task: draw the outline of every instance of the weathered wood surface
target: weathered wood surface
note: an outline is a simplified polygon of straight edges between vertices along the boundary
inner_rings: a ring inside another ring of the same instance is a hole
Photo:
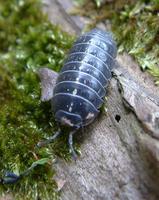
[[[158,187],[159,179],[157,170],[158,166],[157,164],[158,156],[156,157],[158,150],[158,142],[152,137],[145,132],[133,113],[124,107],[122,96],[119,89],[122,87],[122,92],[127,98],[126,94],[129,94],[129,90],[125,89],[128,85],[123,84],[118,87],[118,82],[122,79],[122,83],[127,80],[128,75],[126,75],[126,80],[123,74],[116,78],[118,79],[112,79],[109,89],[108,101],[107,102],[108,110],[107,115],[103,114],[98,118],[96,122],[85,130],[85,135],[83,135],[81,143],[81,150],[82,154],[76,163],[71,163],[69,164],[59,160],[56,164],[57,172],[57,179],[61,179],[66,181],[66,183],[62,189],[61,195],[62,195],[61,199],[67,200],[72,199],[119,199],[143,200],[147,199],[158,199],[159,192]],[[133,84],[135,82],[129,82]]]
[[[75,34],[80,33],[82,28],[83,28],[84,24],[81,17],[80,18],[75,16],[71,17],[67,14],[72,7],[73,5],[71,1],[65,0],[58,1],[54,0],[43,0],[44,8],[44,12],[46,12],[49,16],[50,21],[55,24],[60,26],[63,30],[71,34]]]
[[[107,113],[102,113],[96,121],[85,130],[85,134],[78,134],[75,138],[81,145],[81,155],[76,162],[67,163],[62,160],[58,159],[55,165],[57,173],[56,178],[57,182],[63,183],[61,190],[61,200],[67,200],[74,199],[78,200],[82,199],[97,200],[127,199],[132,200],[155,200],[159,199],[159,192],[158,188],[159,184],[159,140],[159,91],[154,85],[152,78],[146,73],[141,72],[137,65],[127,54],[118,56],[117,60],[120,66],[114,70],[114,78],[112,79],[109,87],[108,98],[106,105],[107,109]],[[81,18],[69,16],[67,12],[72,9],[72,4],[70,0],[60,1],[62,0],[47,0],[48,5],[58,5],[61,9],[62,20],[59,24],[62,28],[65,21],[69,21],[68,32],[79,34],[79,30],[84,27],[85,21]],[[54,7],[49,6],[47,10],[45,6],[45,12],[48,12],[53,23],[58,21],[58,17],[54,15]],[[67,14],[67,20],[64,18]],[[52,10],[51,14],[49,10]]]
[[[110,83],[106,105],[107,109],[107,113],[103,112],[93,124],[86,128],[84,134],[80,133],[74,137],[81,145],[81,155],[76,162],[68,163],[58,158],[54,166],[56,169],[56,179],[61,191],[61,200],[121,200],[158,200],[159,198],[159,136],[159,90],[154,85],[152,78],[146,73],[141,72],[137,64],[126,54],[118,55],[117,59],[119,66],[114,71],[114,76]],[[66,14],[71,10],[73,6],[70,0],[44,0],[44,12],[48,12],[51,22],[60,25],[66,31],[73,34],[79,34],[87,21],[80,17],[73,17]],[[8,195],[8,200],[13,198]]]
[[[126,75],[126,80],[122,73],[117,79],[113,79],[109,88],[109,93],[107,106],[109,107],[106,117],[104,114],[91,126],[87,129],[82,141],[81,142],[81,147],[82,155],[76,163],[69,164],[59,160],[56,164],[58,174],[56,178],[67,181],[62,190],[62,199],[131,199],[139,200],[144,199],[158,199],[158,155],[158,141],[149,135],[144,131],[134,115],[123,106],[123,100],[118,87],[119,80],[122,80],[122,83],[127,80],[128,75]],[[130,87],[124,84],[119,86],[125,94],[124,98],[127,98],[127,91],[124,87]],[[115,117],[117,115],[121,117],[120,121],[116,121]],[[133,84],[135,82],[129,82]]]

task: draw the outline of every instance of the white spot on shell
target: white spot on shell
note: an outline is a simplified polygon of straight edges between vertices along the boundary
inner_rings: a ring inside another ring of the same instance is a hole
[[[74,104],[73,103],[72,101],[71,104],[69,108],[69,112],[72,112],[72,108]]]
[[[74,89],[72,93],[74,95],[78,94],[77,93],[77,89]]]
[[[86,119],[90,119],[94,118],[94,113],[88,113],[88,116],[87,114]]]

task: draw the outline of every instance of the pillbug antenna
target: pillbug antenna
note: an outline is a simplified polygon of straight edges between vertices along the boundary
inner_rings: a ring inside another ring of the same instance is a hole
[[[62,133],[60,129],[54,134],[54,135],[45,140],[41,141],[37,143],[37,147],[41,148],[42,147],[47,145],[51,143],[60,135],[62,134],[60,133]]]
[[[73,144],[73,136],[77,131],[77,130],[81,127],[77,128],[69,133],[69,141],[68,139],[69,146],[69,150],[72,155],[72,157],[76,162],[77,158],[77,155],[74,149]]]

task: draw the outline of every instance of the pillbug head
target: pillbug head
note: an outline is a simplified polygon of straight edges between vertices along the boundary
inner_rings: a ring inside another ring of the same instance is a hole
[[[55,117],[56,121],[62,125],[63,126],[71,127],[72,128],[76,128],[81,127],[82,123],[82,120],[80,115],[67,112],[63,110],[58,110],[55,115]]]

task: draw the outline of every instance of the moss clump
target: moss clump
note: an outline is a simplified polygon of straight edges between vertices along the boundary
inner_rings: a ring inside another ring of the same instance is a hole
[[[55,190],[56,185],[53,179],[54,174],[51,161],[54,159],[55,153],[57,153],[67,159],[68,157],[68,150],[65,143],[59,144],[59,152],[63,146],[63,150],[62,153],[55,152],[50,146],[39,150],[35,148],[35,144],[40,140],[52,134],[56,127],[55,123],[52,117],[49,103],[41,104],[40,101],[40,91],[39,80],[36,74],[36,71],[39,67],[46,66],[58,71],[62,65],[66,53],[73,41],[73,38],[62,32],[58,28],[53,26],[44,15],[41,10],[41,3],[37,0],[0,0],[0,72],[0,103],[1,107],[0,112],[0,158],[0,170],[1,176],[7,170],[12,171],[18,174],[26,169],[34,162],[43,158],[50,158],[50,162],[45,165],[40,165],[27,177],[15,185],[0,186],[0,192],[2,196],[6,191],[12,193],[16,199],[25,199],[29,200],[34,199],[57,199],[58,195]]]
[[[88,16],[92,18],[91,27],[96,25],[99,22],[105,22],[106,20],[110,20],[112,25],[112,30],[114,33],[119,47],[119,51],[125,51],[134,57],[139,64],[142,70],[147,69],[155,78],[156,83],[159,84],[159,65],[158,67],[159,59],[159,17],[158,13],[159,7],[159,0],[141,0],[137,1],[131,0],[119,0],[107,2],[103,4],[97,9],[97,4],[95,4],[95,0],[86,0],[83,7],[82,12],[79,10],[80,14]],[[100,4],[105,1],[99,0]],[[87,10],[83,9],[86,8]],[[87,4],[87,6],[84,5]]]

